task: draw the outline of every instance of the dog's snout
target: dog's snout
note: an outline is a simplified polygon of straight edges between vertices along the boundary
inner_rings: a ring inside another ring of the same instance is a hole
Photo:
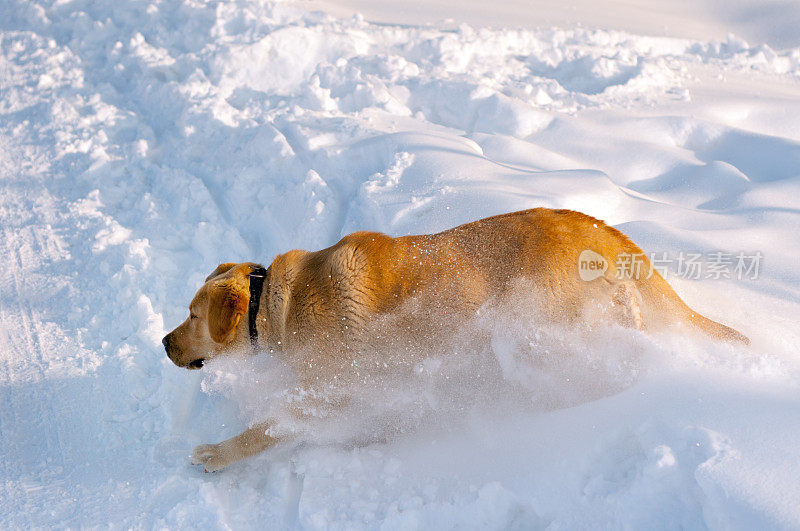
[[[166,351],[169,352],[170,337],[169,333],[168,335],[164,336],[162,340],[162,343]]]

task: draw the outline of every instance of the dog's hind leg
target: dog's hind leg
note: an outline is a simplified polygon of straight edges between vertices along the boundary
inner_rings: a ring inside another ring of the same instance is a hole
[[[191,458],[191,463],[197,465],[201,464],[205,465],[205,472],[215,472],[247,457],[260,453],[277,442],[276,438],[272,437],[266,433],[269,427],[268,423],[261,423],[232,438],[217,444],[208,444],[197,446],[193,451]]]
[[[611,301],[613,313],[616,318],[617,322],[623,326],[640,330],[645,330],[645,325],[641,311],[642,298],[640,293],[633,281],[625,281],[612,284],[612,288]]]

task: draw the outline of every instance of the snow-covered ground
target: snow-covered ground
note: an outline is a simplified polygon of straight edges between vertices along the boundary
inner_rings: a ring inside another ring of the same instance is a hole
[[[434,23],[441,25],[466,23],[475,26],[501,28],[567,26],[579,25],[586,28],[622,30],[639,34],[700,39],[724,39],[730,32],[745,39],[766,43],[774,47],[783,48],[800,45],[800,4],[794,0],[572,0],[566,2],[554,2],[550,0],[504,0],[500,2],[487,2],[483,0],[461,0],[456,4],[451,0],[406,0],[393,2],[369,0],[296,0],[306,9],[320,9],[340,17],[348,17],[360,12],[368,20],[381,23],[423,25]]]
[[[757,41],[703,39],[690,9],[664,9],[685,22],[686,31],[649,31],[653,22],[620,2],[610,4],[629,32],[581,27],[526,29],[502,29],[467,26],[455,2],[452,16],[440,16],[443,1],[430,4],[430,25],[392,24],[390,2],[380,23],[308,10],[309,3],[78,0],[45,2],[0,1],[0,527],[423,528],[800,528],[800,245],[800,51],[795,4],[736,2],[755,13],[736,20],[758,21]],[[219,261],[270,259],[289,248],[319,249],[360,228],[398,235],[434,231],[488,215],[536,206],[573,208],[600,217],[629,234],[645,251],[668,257],[668,280],[692,307],[749,335],[751,349],[619,330],[600,331],[590,342],[567,331],[543,328],[514,315],[486,319],[492,344],[446,355],[421,353],[414,375],[385,380],[361,418],[335,418],[318,431],[214,475],[188,464],[191,447],[235,435],[282,389],[281,371],[266,357],[210,364],[202,372],[181,371],[166,359],[159,339],[184,318],[191,295]],[[406,429],[384,440],[349,445],[353,436],[397,420]],[[738,254],[762,257],[757,277],[736,274]],[[699,253],[702,269],[695,279],[678,258]],[[720,250],[732,261],[717,276],[712,269]],[[719,14],[717,30],[736,16]]]

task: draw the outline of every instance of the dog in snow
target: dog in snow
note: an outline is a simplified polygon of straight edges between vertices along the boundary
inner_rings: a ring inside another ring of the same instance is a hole
[[[268,267],[253,263],[221,263],[207,278],[190,303],[188,318],[162,340],[168,356],[177,366],[197,370],[210,358],[240,351],[272,351],[294,370],[299,387],[348,370],[347,356],[372,339],[366,332],[371,322],[396,312],[411,302],[426,311],[411,313],[410,324],[388,334],[404,335],[440,322],[466,321],[488,301],[506,299],[525,286],[534,286],[545,317],[564,324],[578,323],[591,314],[607,322],[647,331],[670,329],[696,330],[715,339],[748,344],[749,340],[739,332],[700,315],[687,306],[645,257],[644,252],[621,232],[592,217],[575,211],[538,208],[481,219],[432,235],[393,237],[374,232],[355,232],[329,248],[314,252],[293,250],[276,257]],[[276,442],[266,422],[218,444],[201,445],[193,450],[192,463],[204,465],[207,472],[219,470],[269,447]],[[620,271],[620,256],[638,257],[637,271]]]

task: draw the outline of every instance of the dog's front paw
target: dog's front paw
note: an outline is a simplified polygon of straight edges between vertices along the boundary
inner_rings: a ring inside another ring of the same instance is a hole
[[[205,472],[214,472],[226,467],[230,464],[230,460],[226,456],[227,452],[225,450],[224,443],[218,444],[205,444],[195,447],[191,455],[190,460],[191,464],[196,465],[205,465]]]

